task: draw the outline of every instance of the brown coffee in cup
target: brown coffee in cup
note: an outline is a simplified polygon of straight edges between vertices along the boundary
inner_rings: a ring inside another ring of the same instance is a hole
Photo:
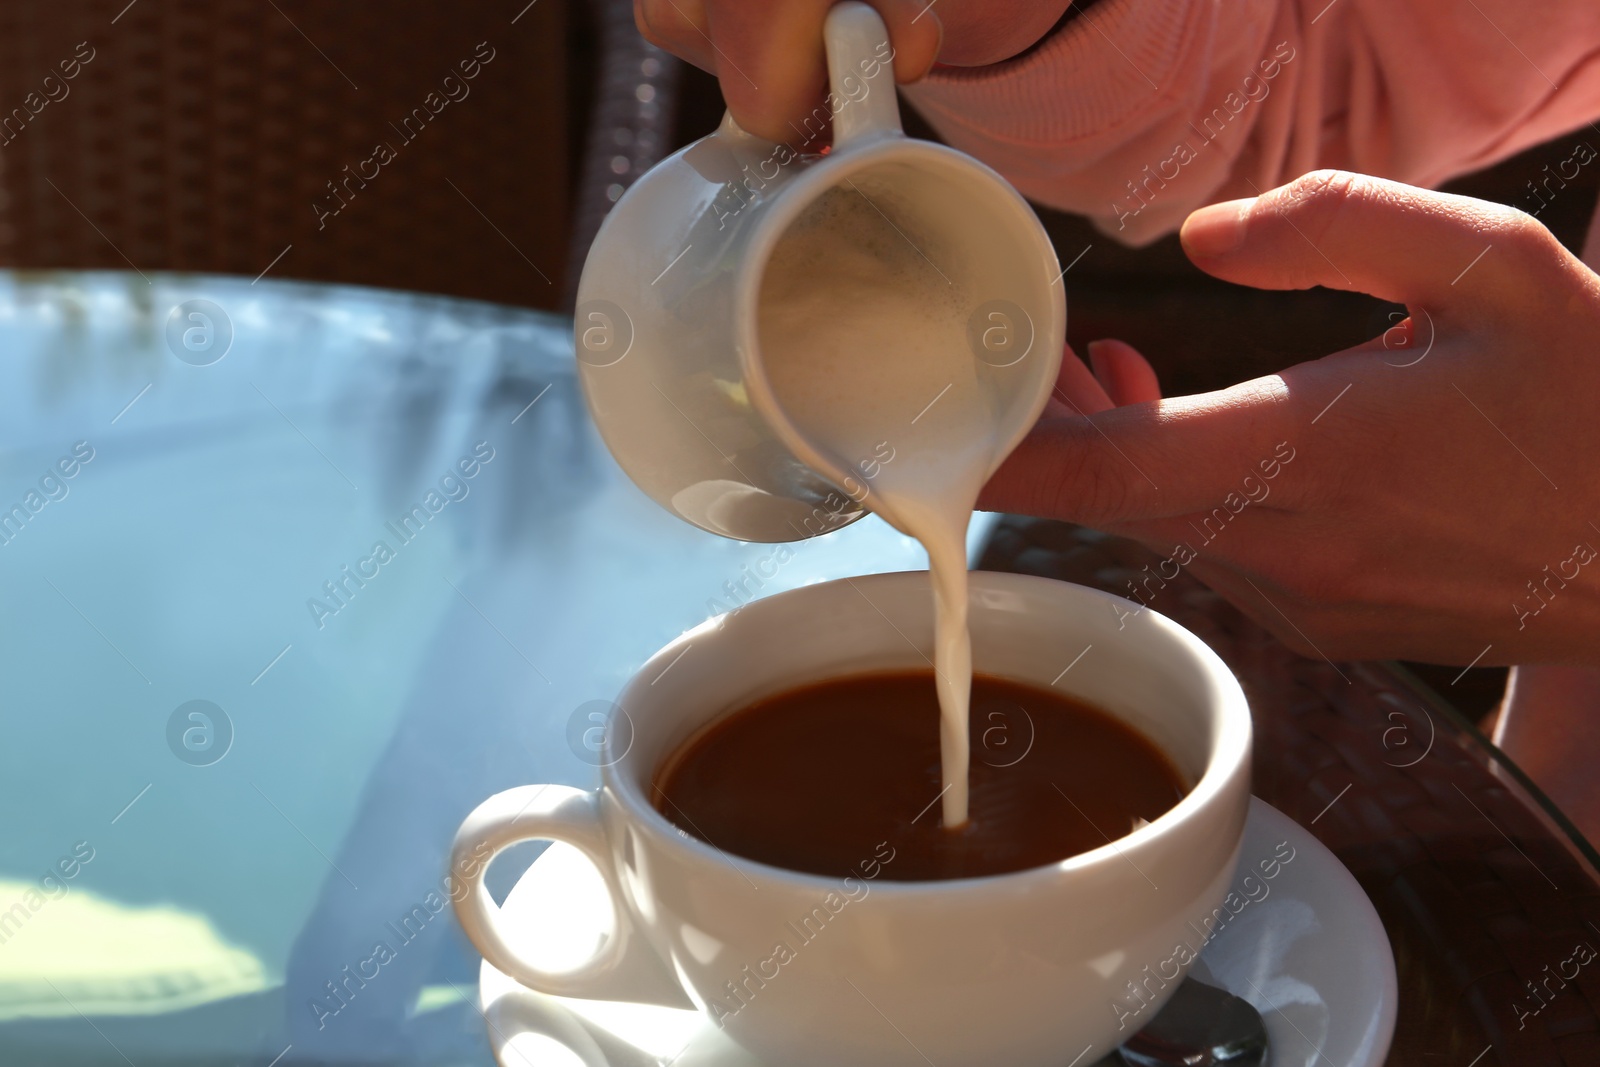
[[[1065,695],[975,673],[972,688],[969,822],[954,832],[941,826],[939,709],[932,671],[865,674],[831,679],[769,697],[717,720],[681,745],[657,771],[652,800],[664,816],[685,832],[730,853],[791,870],[836,877],[858,872],[864,862],[880,862],[885,880],[914,881],[993,875],[1041,866],[1105,845],[1164,813],[1180,800],[1189,786],[1163,752],[1141,734],[1110,715]]]

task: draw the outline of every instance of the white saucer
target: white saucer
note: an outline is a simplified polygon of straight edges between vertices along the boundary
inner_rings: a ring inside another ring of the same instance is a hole
[[[1269,1034],[1271,1067],[1310,1067],[1331,1063],[1346,1067],[1380,1067],[1387,1053],[1396,1019],[1397,980],[1389,941],[1368,898],[1336,857],[1302,827],[1258,798],[1251,801],[1232,907],[1250,898],[1204,948],[1194,974],[1251,1002],[1262,1014]],[[493,1050],[501,1067],[757,1067],[759,1062],[696,1012],[650,1005],[553,997],[533,992],[484,963],[480,974],[480,994]],[[571,846],[551,845],[515,885],[504,904],[507,919],[528,955],[549,966],[569,966],[593,952],[611,919],[599,874]],[[1269,882],[1260,880],[1259,862],[1273,858],[1282,841],[1295,851]],[[1114,1055],[1102,1063],[1121,1064]]]

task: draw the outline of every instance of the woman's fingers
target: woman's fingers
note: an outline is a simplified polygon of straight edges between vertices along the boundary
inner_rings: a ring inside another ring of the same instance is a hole
[[[1043,414],[1045,418],[1092,414],[1116,406],[1101,383],[1069,346],[1065,348],[1056,383]]]
[[[1292,391],[1281,376],[1268,376],[1211,393],[1106,409],[1072,416],[1042,419],[993,475],[979,499],[979,508],[1063,519],[1097,527],[1179,516],[1210,509],[1240,489],[1244,476],[1291,462],[1295,440],[1316,410],[1305,408],[1322,394],[1305,388],[1308,379],[1325,377],[1327,372],[1307,366],[1294,369],[1301,385]]]
[[[829,120],[824,25],[835,0],[776,0],[755,5],[745,0],[635,0],[635,20],[646,39],[717,76],[729,111],[743,130],[774,142],[810,142]],[[919,0],[869,0],[885,23],[891,48],[894,81],[904,84],[921,79],[932,66],[941,47],[942,29],[935,9]]]
[[[703,0],[634,0],[635,23],[641,35],[653,44],[710,73],[717,73],[715,57]]]
[[[1154,369],[1138,351],[1125,342],[1113,339],[1090,342],[1086,348],[1095,374],[1114,405],[1119,406],[1157,401],[1161,399],[1160,385]]]
[[[1068,345],[1065,351],[1055,387],[1043,413],[1044,418],[1092,414],[1114,407],[1159,400],[1162,396],[1156,374],[1143,356],[1123,341],[1093,341],[1087,345],[1092,372]]]

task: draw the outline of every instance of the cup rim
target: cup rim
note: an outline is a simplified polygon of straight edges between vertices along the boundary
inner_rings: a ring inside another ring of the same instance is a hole
[[[1198,660],[1210,682],[1206,701],[1215,708],[1219,734],[1199,779],[1178,803],[1145,826],[1093,848],[1041,866],[990,875],[918,881],[872,880],[875,891],[900,896],[1007,888],[1026,890],[1077,870],[1096,867],[1182,831],[1184,825],[1225,799],[1239,774],[1248,774],[1254,731],[1248,703],[1235,674],[1203,640],[1180,624],[1146,606],[1088,586],[1038,576],[1003,572],[971,571],[971,589],[1056,590],[1048,595],[1079,597],[1138,614],[1124,618],[1127,626],[1145,626],[1185,647]],[[602,789],[623,808],[632,827],[651,836],[655,845],[713,864],[736,864],[738,870],[792,887],[824,891],[855,875],[827,876],[781,867],[722,849],[680,829],[648,801],[630,775],[632,748],[612,757],[618,731],[606,729],[601,769]],[[737,623],[740,614],[792,610],[778,602],[817,591],[851,585],[932,581],[928,570],[886,572],[815,583],[760,598],[695,626],[664,646],[636,670],[615,701],[612,715],[625,708],[643,678],[656,677],[698,637]]]
[[[759,287],[776,242],[798,215],[828,189],[854,174],[900,157],[921,157],[923,162],[987,177],[994,187],[996,199],[1025,223],[1035,248],[1053,264],[1060,262],[1033,209],[1003,177],[977,159],[949,147],[893,131],[859,142],[810,166],[776,196],[754,226],[742,257],[744,266],[732,283],[732,322],[741,379],[751,403],[781,443],[803,464],[842,488],[851,475],[807,440],[778,402],[758,354],[760,350],[758,324]],[[1051,393],[1049,383],[1036,394],[1029,417],[1023,420],[995,454],[1003,458],[1017,446],[1043,412]],[[1066,312],[1064,280],[1058,275],[1048,290],[1050,300],[1058,305],[1061,337],[1035,339],[1047,350],[1059,349],[1065,340]]]

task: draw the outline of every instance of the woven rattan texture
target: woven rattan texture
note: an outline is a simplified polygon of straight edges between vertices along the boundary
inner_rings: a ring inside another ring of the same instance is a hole
[[[362,283],[554,308],[560,301],[569,232],[566,7],[558,0],[485,4],[333,4],[278,0],[64,0],[0,4],[0,266],[229,272]],[[379,145],[390,148],[388,161],[374,159]]]
[[[642,38],[636,28],[631,0],[596,0],[587,8],[594,21],[598,56],[595,101],[585,125],[581,168],[575,196],[566,305],[573,304],[584,260],[603,219],[623,192],[671,149],[670,139],[683,63]]]
[[[1397,1033],[1388,1064],[1423,1067],[1594,1067],[1600,1061],[1600,958],[1580,964],[1579,944],[1600,952],[1600,882],[1478,741],[1390,667],[1375,663],[1337,664],[1301,658],[1185,572],[1155,591],[1149,605],[1202,637],[1238,675],[1250,702],[1255,725],[1254,792],[1301,823],[1334,851],[1362,884],[1381,916],[1394,948],[1401,994]],[[1063,523],[1007,517],[990,540],[980,566],[1077,582],[1124,595],[1161,558],[1136,544]]]

